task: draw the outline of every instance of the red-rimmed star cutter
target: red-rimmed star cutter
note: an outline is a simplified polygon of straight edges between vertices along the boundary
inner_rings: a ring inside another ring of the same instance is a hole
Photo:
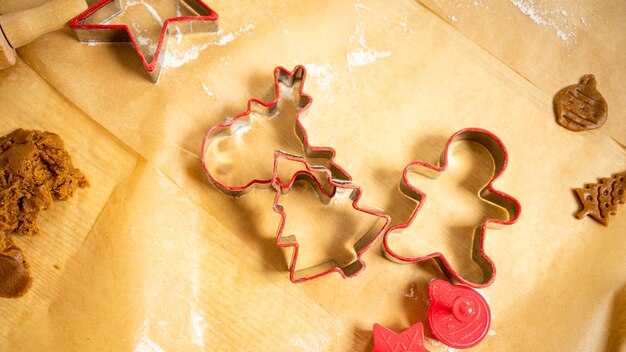
[[[153,82],[158,82],[165,55],[167,44],[166,36],[174,30],[178,33],[217,32],[218,28],[218,14],[210,8],[201,0],[180,0],[198,15],[176,16],[165,20],[152,59],[148,61],[141,50],[137,39],[126,24],[108,24],[112,20],[123,13],[123,9],[121,5],[121,0],[102,0],[91,7],[70,21],[69,25],[74,31],[79,40],[83,42],[120,42],[131,43],[141,59],[142,63]]]

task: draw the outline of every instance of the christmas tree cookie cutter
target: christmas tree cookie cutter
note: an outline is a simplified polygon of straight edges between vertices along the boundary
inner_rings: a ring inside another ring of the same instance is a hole
[[[226,123],[216,125],[209,130],[202,143],[202,164],[205,172],[210,180],[217,189],[230,196],[236,197],[244,195],[252,189],[267,189],[273,187],[271,177],[261,178],[255,178],[242,184],[230,184],[222,180],[210,170],[220,162],[208,157],[208,149],[216,142],[223,138],[233,136],[240,125],[251,126],[250,115],[254,112],[267,119],[272,119],[278,108],[278,103],[281,96],[280,83],[290,88],[299,85],[299,89],[295,91],[295,99],[299,109],[295,117],[295,127],[294,131],[302,146],[302,156],[308,160],[314,159],[322,160],[326,163],[320,166],[329,170],[334,180],[338,182],[351,180],[350,175],[334,162],[335,152],[334,148],[312,146],[309,142],[307,133],[300,120],[311,105],[313,100],[309,95],[304,93],[303,89],[306,78],[306,68],[298,64],[291,72],[281,66],[274,69],[275,98],[268,102],[255,99],[248,100],[246,111],[236,116]],[[271,154],[267,159],[271,166]]]
[[[359,186],[350,181],[334,179],[331,171],[321,166],[310,166],[305,158],[277,151],[274,157],[274,168],[272,184],[276,192],[273,208],[276,213],[280,214],[281,220],[277,230],[276,244],[282,248],[293,248],[293,252],[290,265],[290,280],[294,283],[299,283],[309,281],[334,272],[338,273],[344,278],[354,277],[364,270],[366,266],[362,256],[382,234],[390,223],[390,216],[375,208],[358,205],[362,192]],[[347,265],[339,265],[334,258],[320,264],[302,269],[296,269],[300,247],[297,241],[296,235],[288,235],[284,233],[287,216],[287,211],[281,201],[281,196],[287,196],[297,182],[306,182],[310,184],[317,194],[319,201],[326,205],[336,197],[340,197],[350,201],[353,209],[378,218],[364,235],[359,238],[352,246],[357,258]],[[279,163],[281,160],[301,163],[305,169],[297,171],[288,182],[283,182],[278,176]],[[313,173],[321,173],[325,175],[327,181],[332,187],[332,191],[328,193]]]
[[[401,192],[407,197],[416,201],[417,205],[406,222],[388,228],[384,235],[382,250],[384,255],[392,261],[400,263],[413,263],[433,259],[447,277],[470,287],[479,288],[487,287],[495,280],[496,270],[494,263],[486,254],[484,248],[485,233],[488,228],[498,228],[516,223],[521,213],[521,205],[515,198],[494,188],[493,184],[504,172],[508,163],[508,154],[503,143],[497,136],[486,130],[478,128],[465,128],[453,134],[448,140],[439,160],[439,166],[421,161],[415,161],[410,163],[405,167],[399,187]],[[409,227],[413,222],[427,198],[425,193],[411,185],[408,179],[408,173],[413,172],[435,179],[448,168],[448,154],[451,144],[463,140],[476,142],[487,148],[495,163],[494,174],[486,185],[482,187],[478,195],[483,201],[497,205],[507,212],[507,219],[496,219],[488,218],[483,221],[481,225],[476,227],[473,236],[471,255],[472,260],[480,267],[483,273],[483,282],[470,282],[459,275],[442,253],[437,252],[415,257],[409,257],[401,255],[392,250],[389,241],[390,233]]]
[[[218,32],[218,14],[209,7],[201,0],[180,0],[199,15],[191,16],[176,16],[165,20],[152,59],[149,63],[140,48],[138,41],[125,24],[109,24],[108,22],[120,15],[123,11],[121,0],[102,0],[91,7],[70,21],[69,26],[81,42],[108,42],[131,43],[138,54],[146,71],[153,82],[158,82],[163,65],[168,42],[166,38],[172,31],[183,34],[204,32],[213,33]]]

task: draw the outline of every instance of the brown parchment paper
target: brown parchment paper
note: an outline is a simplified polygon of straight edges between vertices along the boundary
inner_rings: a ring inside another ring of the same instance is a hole
[[[17,66],[1,72],[0,88],[21,97],[17,100],[2,98],[3,134],[19,126],[55,131],[63,136],[76,165],[80,165],[93,185],[67,202],[58,202],[40,216],[40,236],[16,239],[32,266],[35,283],[24,298],[0,301],[3,323],[0,329],[2,349],[20,351],[86,351],[252,350],[263,344],[281,350],[293,350],[305,345],[327,350],[352,343],[354,336],[340,321],[313,302],[278,271],[266,269],[258,258],[262,255],[233,235],[212,217],[196,205],[165,175],[71,105],[20,60]],[[271,331],[275,327],[286,334],[287,338]]]
[[[19,305],[39,339],[25,339],[26,328],[13,319],[2,326],[5,346],[83,350],[302,350],[371,351],[371,326],[375,321],[398,331],[426,318],[428,281],[443,275],[434,264],[400,265],[384,260],[376,244],[364,257],[368,269],[350,281],[335,275],[297,286],[289,282],[285,254],[274,245],[278,217],[271,209],[274,193],[260,190],[234,200],[218,192],[207,181],[199,163],[201,138],[211,126],[244,111],[248,98],[272,99],[274,66],[304,64],[310,69],[305,89],[315,101],[303,121],[313,145],[331,146],[337,150],[337,160],[364,189],[362,203],[385,209],[396,223],[405,220],[411,205],[396,189],[404,166],[413,159],[435,162],[450,134],[473,125],[491,130],[503,140],[510,155],[509,168],[495,186],[517,197],[524,209],[517,225],[487,232],[486,250],[499,269],[495,283],[484,290],[494,314],[491,334],[475,350],[619,350],[624,348],[625,232],[626,212],[620,209],[607,229],[590,219],[575,220],[578,205],[571,189],[626,169],[626,150],[615,141],[620,125],[578,134],[564,130],[554,122],[551,92],[519,73],[517,67],[492,55],[424,6],[415,2],[335,1],[309,2],[215,1],[208,4],[220,14],[220,33],[188,35],[170,40],[169,60],[157,86],[149,82],[131,46],[79,44],[69,30],[54,32],[19,50],[25,64],[2,73],[3,99],[13,103],[4,115],[19,121],[21,110],[40,118],[25,122],[47,127],[49,110],[60,112],[58,132],[66,139],[76,136],[71,152],[99,147],[103,138],[119,148],[108,153],[75,160],[91,178],[100,176],[83,164],[107,164],[100,178],[128,158],[98,204],[72,200],[63,217],[81,218],[81,206],[100,216],[84,226],[66,252],[68,264],[56,280],[51,273],[39,275],[55,282],[37,287],[21,301],[0,301],[7,313]],[[625,74],[619,56],[590,56],[589,60],[618,75]],[[619,121],[619,105],[608,91],[610,119]],[[39,92],[48,105],[29,104],[33,91]],[[95,185],[81,193],[85,198],[104,191]],[[562,59],[547,55],[537,60],[549,66]],[[50,235],[20,243],[26,250]],[[428,339],[425,347],[434,351],[446,348]],[[446,224],[424,220],[424,226],[445,228]],[[24,91],[17,79],[39,86]],[[53,210],[44,215],[52,223],[60,217]],[[566,72],[575,82],[580,73],[573,69]],[[95,127],[90,135],[77,120]],[[506,31],[523,33],[525,27],[513,26]],[[525,52],[513,42],[510,51]],[[316,218],[301,226],[314,226]],[[418,229],[406,235],[420,236]]]
[[[626,117],[623,97],[626,93],[623,82],[626,78],[626,53],[623,49],[626,44],[626,21],[626,4],[619,1],[580,1],[548,0],[540,1],[520,0],[500,1],[478,0],[419,0],[422,4],[458,29],[469,39],[475,42],[528,80],[547,95],[553,95],[565,86],[577,83],[584,74],[592,73],[598,78],[600,91],[609,103],[610,118],[602,131],[625,146],[626,142]]]

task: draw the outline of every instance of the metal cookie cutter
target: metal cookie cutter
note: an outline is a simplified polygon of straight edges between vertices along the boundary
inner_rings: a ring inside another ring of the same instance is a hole
[[[494,263],[486,254],[484,250],[484,239],[487,228],[498,228],[504,225],[514,224],[519,218],[521,210],[520,204],[516,199],[509,195],[493,188],[493,184],[502,174],[506,168],[508,161],[508,155],[505,147],[501,140],[489,131],[477,128],[466,128],[457,132],[450,137],[439,160],[439,167],[422,161],[415,161],[410,163],[405,167],[399,189],[408,197],[416,201],[417,205],[407,222],[390,227],[385,233],[383,240],[383,254],[392,261],[410,263],[423,261],[429,259],[434,259],[446,276],[468,286],[476,288],[488,287],[495,279],[496,271]],[[482,200],[499,206],[507,212],[507,219],[496,219],[488,218],[483,221],[481,225],[476,227],[473,235],[472,252],[472,260],[483,270],[483,282],[475,283],[470,282],[459,276],[441,252],[437,252],[417,257],[405,257],[393,251],[389,244],[389,236],[393,231],[406,228],[411,225],[427,198],[425,194],[410,184],[407,176],[410,171],[435,179],[448,168],[448,151],[452,143],[461,140],[467,140],[476,142],[484,146],[490,153],[495,163],[494,175],[491,179],[480,191],[478,195]]]
[[[332,176],[332,172],[324,167],[316,166],[310,166],[304,158],[277,151],[274,157],[274,168],[272,184],[277,192],[273,207],[275,212],[281,214],[281,220],[277,232],[276,242],[279,247],[284,248],[294,247],[290,268],[290,280],[295,283],[305,282],[337,271],[343,278],[353,277],[363,271],[366,266],[362,256],[385,230],[390,222],[390,216],[377,209],[358,205],[362,192],[361,188],[352,182],[335,180]],[[321,203],[327,205],[335,199],[343,198],[349,200],[353,208],[357,211],[374,216],[378,218],[365,234],[356,241],[352,247],[356,255],[356,259],[347,265],[341,266],[333,259],[317,265],[303,269],[296,270],[299,251],[299,245],[295,235],[284,235],[287,213],[284,205],[280,204],[281,197],[288,195],[295,184],[301,182],[308,182],[316,192]],[[278,176],[279,160],[284,160],[302,163],[306,169],[295,173],[286,184]],[[332,192],[328,194],[313,173],[324,173],[327,180],[333,187]]]
[[[251,121],[250,115],[253,111],[271,120],[277,111],[281,92],[279,84],[283,84],[290,88],[299,84],[295,99],[300,109],[295,117],[295,133],[302,146],[302,156],[309,161],[324,162],[322,166],[330,171],[333,179],[337,181],[351,181],[350,175],[334,162],[335,150],[329,147],[317,147],[309,144],[307,133],[300,119],[312,103],[312,98],[303,92],[306,75],[306,70],[304,66],[298,64],[291,72],[282,67],[275,68],[274,73],[275,97],[272,101],[266,102],[255,99],[248,100],[247,110],[226,123],[216,125],[210,129],[203,140],[202,149],[202,164],[206,174],[214,185],[225,194],[235,197],[244,195],[253,188],[261,188],[266,189],[272,187],[272,179],[254,179],[244,184],[234,185],[226,184],[211,172],[209,165],[217,164],[217,161],[207,157],[207,150],[211,147],[212,143],[226,137],[232,136],[238,125],[250,125]],[[268,161],[272,159],[270,154]]]
[[[218,14],[210,8],[201,0],[180,0],[199,15],[195,16],[181,16],[170,18],[164,21],[162,30],[158,40],[156,50],[151,62],[148,62],[141,50],[137,41],[130,31],[127,25],[121,24],[108,24],[111,20],[120,15],[123,11],[120,0],[102,0],[85,11],[70,21],[69,25],[74,31],[78,39],[83,42],[114,42],[131,43],[137,52],[148,74],[154,83],[158,82],[164,58],[161,52],[166,52],[167,44],[166,35],[170,34],[172,29],[178,33],[218,32]]]

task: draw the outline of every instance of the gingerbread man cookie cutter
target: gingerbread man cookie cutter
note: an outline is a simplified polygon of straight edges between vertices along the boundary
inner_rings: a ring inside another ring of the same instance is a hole
[[[415,161],[410,163],[405,167],[399,188],[405,196],[416,201],[417,205],[406,222],[388,228],[384,235],[382,249],[385,256],[392,261],[400,263],[413,263],[433,259],[447,277],[470,287],[479,288],[488,286],[495,280],[496,270],[495,265],[485,252],[484,247],[485,234],[488,228],[498,228],[516,223],[521,213],[521,205],[515,198],[494,188],[493,184],[504,172],[508,163],[508,154],[503,143],[497,136],[486,130],[478,128],[465,128],[453,134],[448,140],[439,160],[439,166],[421,161]],[[476,142],[487,148],[495,163],[494,175],[486,185],[482,187],[478,195],[483,201],[497,205],[506,211],[507,219],[496,219],[488,218],[475,228],[473,236],[471,254],[472,260],[481,268],[483,275],[483,282],[470,282],[459,275],[442,253],[436,252],[421,256],[413,257],[403,256],[392,250],[389,241],[390,233],[409,227],[413,222],[427,198],[426,194],[410,184],[407,176],[409,172],[415,172],[431,178],[436,178],[448,168],[448,153],[452,143],[463,140]]]

